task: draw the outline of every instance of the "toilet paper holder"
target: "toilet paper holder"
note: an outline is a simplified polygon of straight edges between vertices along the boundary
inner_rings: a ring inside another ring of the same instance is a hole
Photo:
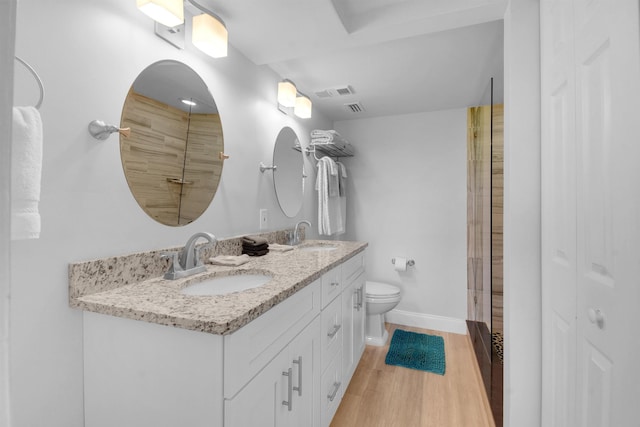
[[[415,261],[412,259],[407,259],[407,266],[410,267],[414,266],[415,265]],[[395,266],[396,258],[392,258],[391,260],[392,264],[394,264]]]

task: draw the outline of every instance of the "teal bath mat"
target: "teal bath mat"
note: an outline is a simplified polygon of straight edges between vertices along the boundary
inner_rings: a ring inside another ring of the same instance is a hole
[[[413,369],[427,371],[441,375],[445,375],[445,362],[444,341],[442,337],[406,331],[397,329],[392,336],[390,347],[385,359],[385,363],[389,365],[395,365]]]

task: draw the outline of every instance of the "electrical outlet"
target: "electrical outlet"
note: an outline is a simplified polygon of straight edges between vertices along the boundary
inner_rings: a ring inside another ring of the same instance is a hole
[[[260,209],[260,211],[259,226],[260,230],[266,230],[268,227],[268,210],[266,209]]]

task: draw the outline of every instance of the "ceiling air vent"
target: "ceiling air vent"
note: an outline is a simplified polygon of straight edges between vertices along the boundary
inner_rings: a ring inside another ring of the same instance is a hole
[[[329,90],[323,90],[321,91],[315,92],[315,95],[319,98],[328,98],[333,96]]]
[[[352,87],[348,85],[344,86],[345,87],[330,88],[323,90],[315,92],[315,95],[319,98],[328,98],[340,96],[345,96],[352,95],[355,93]]]
[[[345,104],[344,105],[347,111],[354,113],[359,113],[364,111],[364,109],[360,103],[361,102],[357,102],[353,103]]]
[[[347,87],[337,88],[335,89],[338,95],[343,96],[347,95],[351,95],[355,92],[353,92],[353,88],[349,86],[345,86]]]

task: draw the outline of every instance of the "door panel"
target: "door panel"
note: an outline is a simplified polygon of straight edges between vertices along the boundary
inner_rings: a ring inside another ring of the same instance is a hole
[[[575,79],[573,41],[572,10],[570,1],[565,0],[541,1],[541,13],[543,24],[548,23],[541,31],[542,55],[542,213],[542,222],[543,332],[543,361],[542,426],[563,427],[575,425],[575,395],[576,375],[575,366],[577,339],[576,334],[576,162],[575,115]]]
[[[640,145],[636,130],[640,108],[640,56],[639,3],[634,0],[542,0],[541,5],[542,27],[543,187],[543,425],[618,426],[639,425],[640,409],[637,398],[640,394],[640,371],[636,366],[640,351],[640,336],[633,330],[640,307],[640,160]],[[570,406],[575,397],[575,410]]]

